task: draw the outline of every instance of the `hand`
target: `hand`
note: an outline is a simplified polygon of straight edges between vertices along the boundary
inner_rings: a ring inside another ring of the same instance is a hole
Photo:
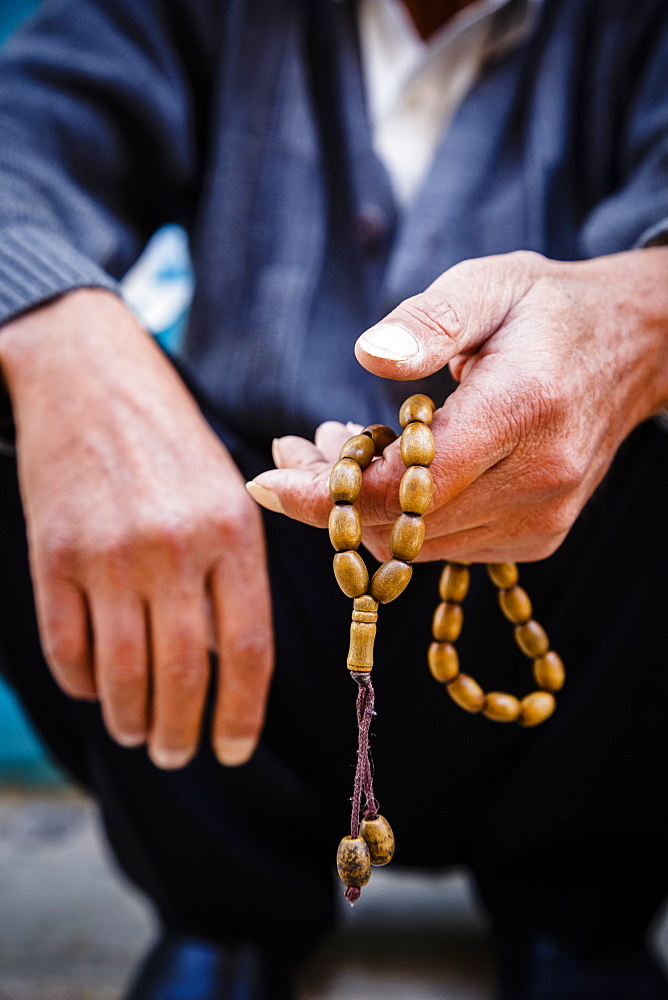
[[[0,332],[0,359],[15,411],[20,484],[27,523],[31,565],[43,650],[55,678],[66,693],[78,698],[99,698],[109,734],[125,747],[146,743],[156,765],[168,768],[184,766],[196,751],[209,676],[208,646],[217,645],[220,664],[212,741],[220,761],[234,766],[250,757],[261,728],[272,664],[270,606],[261,520],[231,459],[207,425],[173,368],[121,302],[112,293],[80,290],[7,324]]]
[[[433,416],[436,456],[432,468],[435,485],[434,504],[426,519],[426,539],[419,559],[453,558],[468,561],[529,561],[546,557],[558,547],[607,470],[620,444],[635,426],[668,403],[668,248],[656,248],[574,263],[559,263],[525,252],[463,262],[443,274],[422,294],[409,299],[359,339],[355,350],[360,364],[381,377],[408,380],[425,376],[448,364],[460,385]],[[259,501],[306,522],[324,526],[331,506],[327,488],[328,469],[350,431],[339,424],[325,424],[312,444],[298,438],[281,438],[276,447],[279,469],[261,474],[249,488]],[[365,529],[364,542],[378,559],[387,558],[390,525],[399,512],[398,485],[404,469],[396,442],[365,471],[362,495],[358,503]]]

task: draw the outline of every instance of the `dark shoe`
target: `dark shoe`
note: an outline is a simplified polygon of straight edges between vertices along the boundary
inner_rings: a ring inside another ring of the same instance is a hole
[[[158,942],[144,961],[125,1000],[295,1000],[294,970],[288,962],[251,944],[225,946],[194,937],[166,933]]]
[[[584,953],[547,935],[538,935],[523,940],[507,939],[501,942],[498,962],[499,984],[499,1000],[668,1000],[668,982],[648,951],[640,946],[627,950],[620,949],[604,953]]]

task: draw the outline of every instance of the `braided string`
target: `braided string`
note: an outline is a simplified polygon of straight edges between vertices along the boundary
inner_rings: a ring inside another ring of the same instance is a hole
[[[351,814],[350,836],[354,838],[359,837],[360,818],[362,807],[362,794],[365,802],[364,815],[366,819],[376,819],[378,814],[378,803],[374,795],[372,771],[370,758],[369,733],[371,723],[374,716],[375,695],[370,673],[359,673],[353,675],[358,685],[358,693],[356,705],[358,728],[358,746]],[[345,897],[351,905],[359,899],[361,892],[360,888],[350,886],[346,889]]]

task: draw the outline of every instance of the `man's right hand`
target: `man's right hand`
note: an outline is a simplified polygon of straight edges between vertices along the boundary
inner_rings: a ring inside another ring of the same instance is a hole
[[[273,660],[270,602],[261,519],[231,458],[210,429],[172,367],[120,300],[104,290],[79,290],[8,323],[0,331],[0,363],[12,400],[17,430],[19,472],[42,645],[51,670],[63,690],[77,698],[99,698],[108,732],[123,746],[147,744],[151,759],[162,768],[183,766],[196,753],[209,677],[208,649],[214,636],[221,668],[211,741],[222,764],[239,765],[250,757],[261,731]]]

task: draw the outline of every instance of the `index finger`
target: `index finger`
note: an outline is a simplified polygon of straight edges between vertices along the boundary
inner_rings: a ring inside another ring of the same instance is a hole
[[[451,501],[487,471],[513,451],[519,439],[519,430],[513,417],[512,399],[505,397],[497,379],[486,378],[479,365],[476,378],[463,383],[434,414],[431,426],[435,444],[435,456],[430,468],[434,481],[434,506],[439,507]],[[329,490],[330,465],[317,459],[303,447],[293,452],[294,468],[284,467],[260,474],[249,487],[260,504],[268,497],[273,509],[301,521],[320,527],[326,527],[332,506]],[[364,470],[362,491],[355,503],[365,524],[370,526],[390,523],[400,512],[399,485],[406,468],[401,458],[399,441],[385,449],[382,456]]]

